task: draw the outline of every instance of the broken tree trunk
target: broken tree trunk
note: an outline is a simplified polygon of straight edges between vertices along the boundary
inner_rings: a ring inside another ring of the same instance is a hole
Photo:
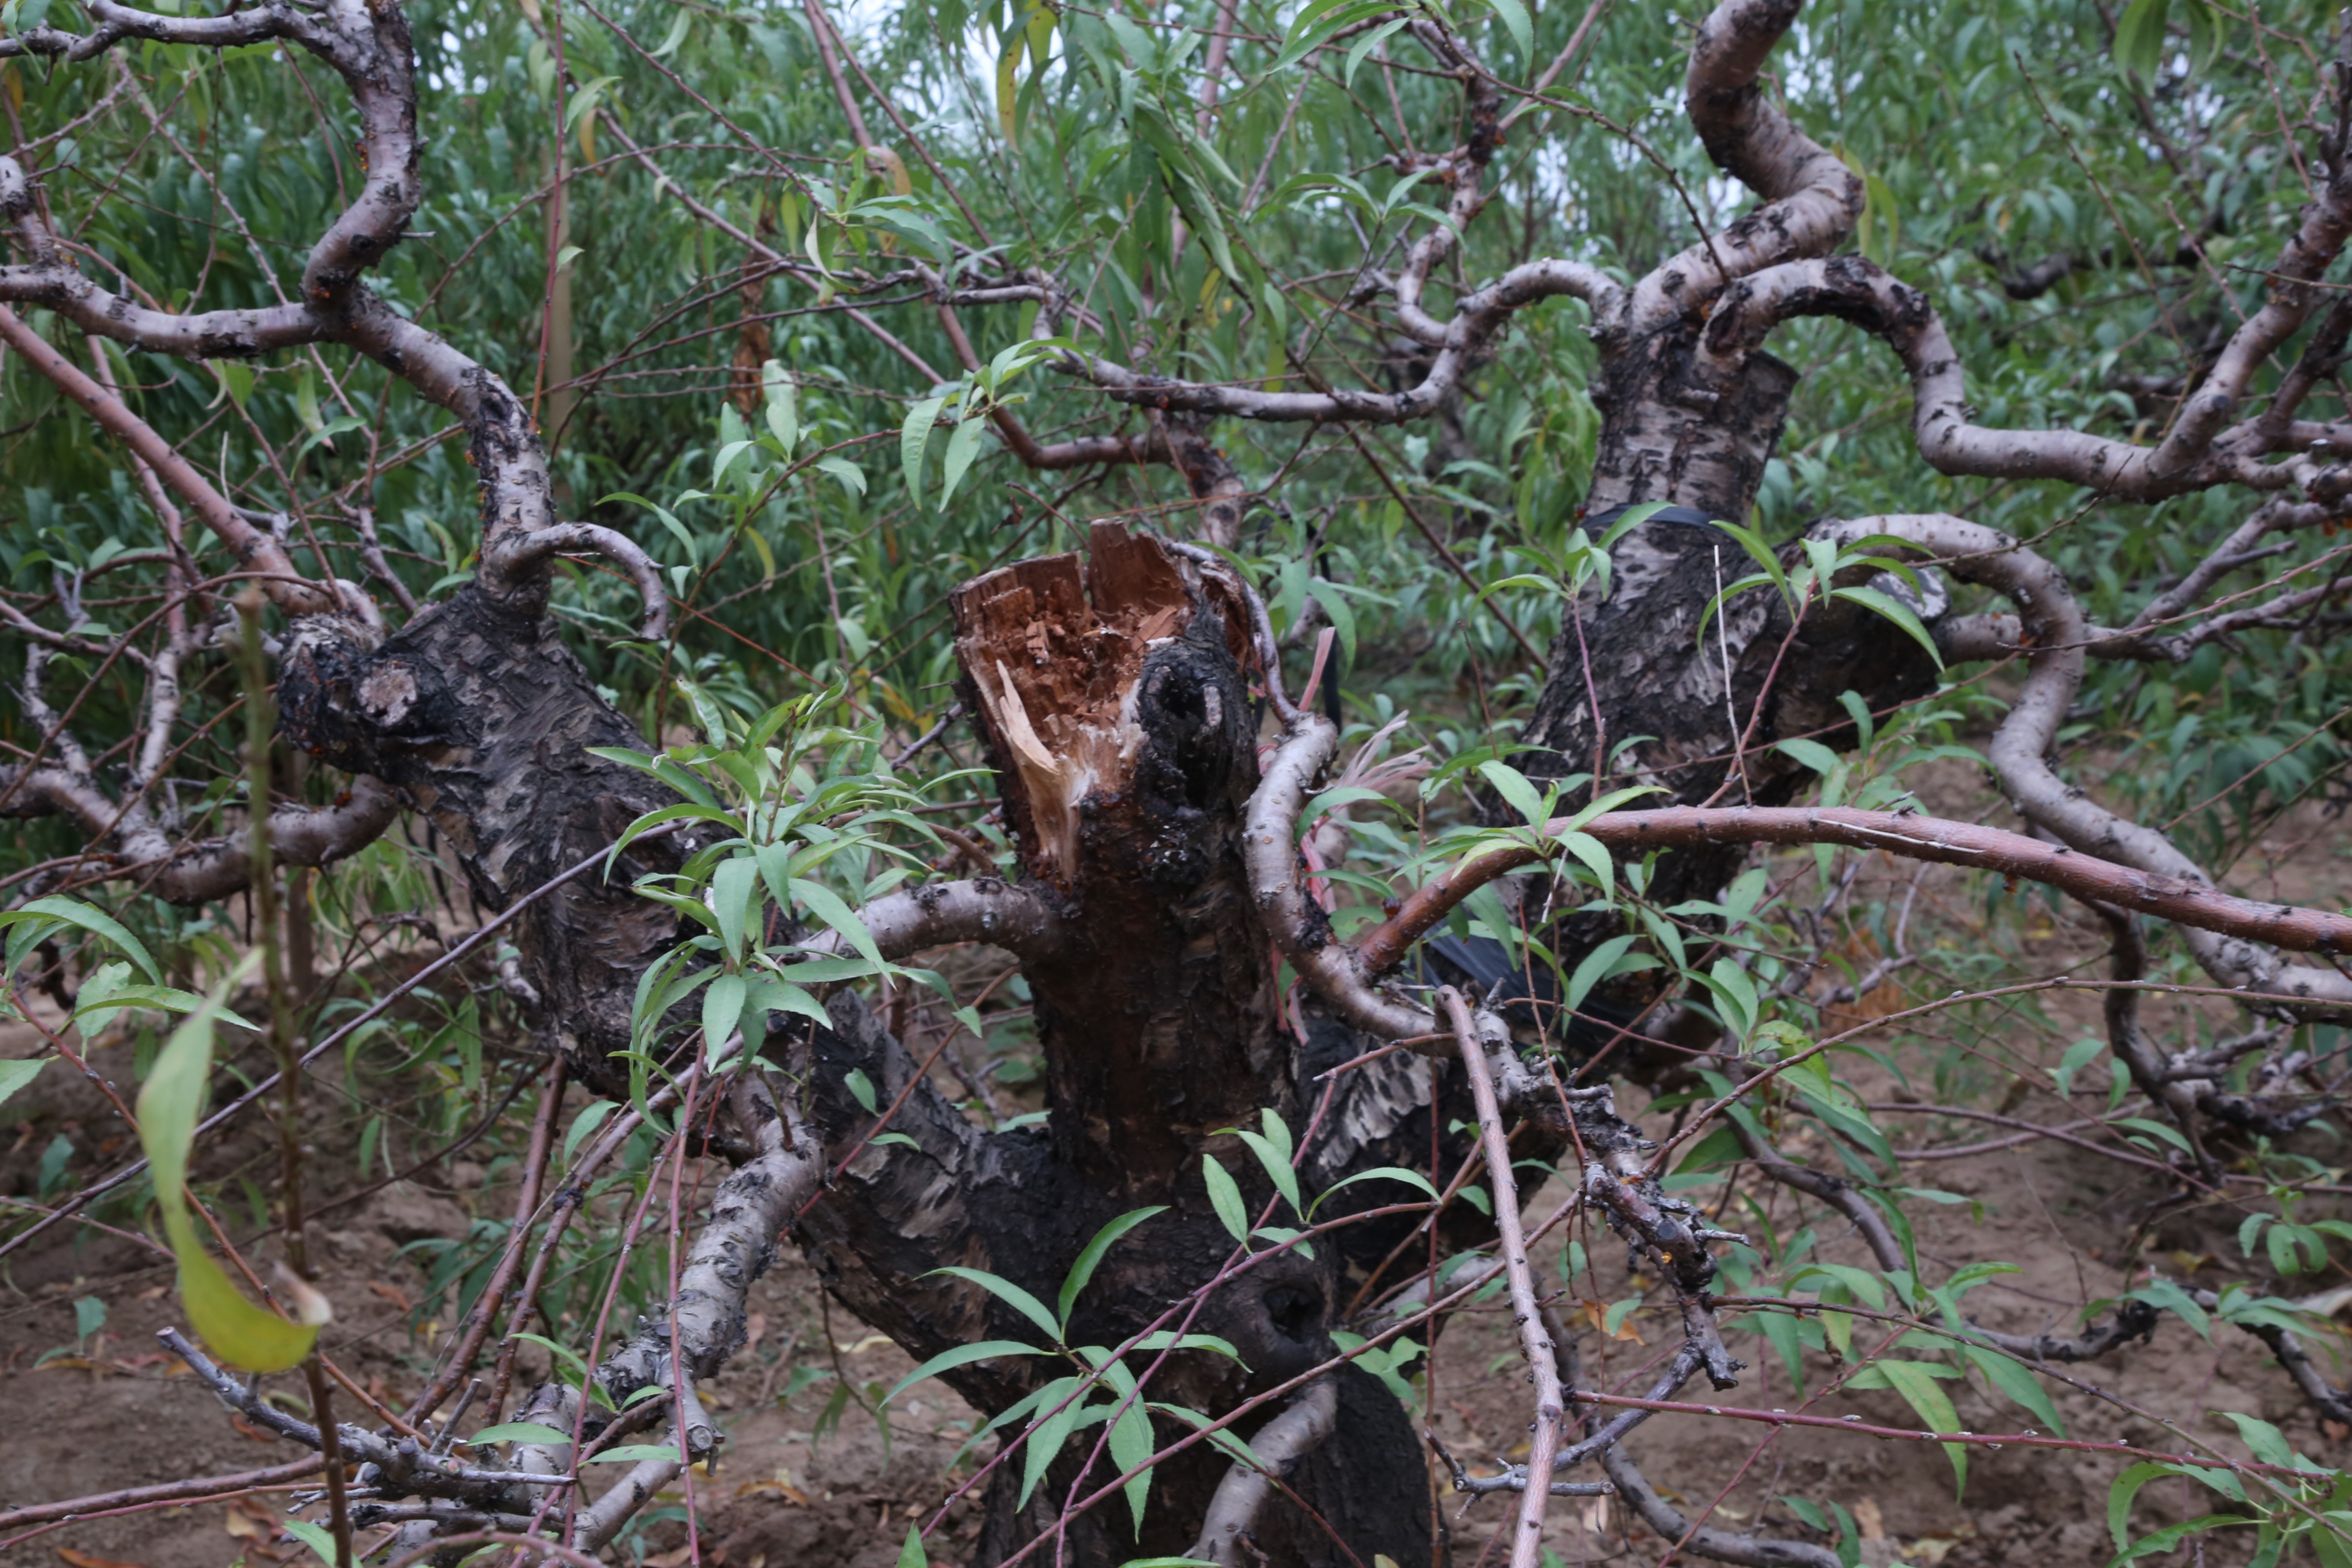
[[[1258,1215],[1274,1190],[1231,1129],[1272,1110],[1304,1138],[1300,1077],[1360,1047],[1352,1036],[1304,1051],[1284,1025],[1273,957],[1248,900],[1239,847],[1244,808],[1256,780],[1258,721],[1246,675],[1244,609],[1220,576],[1113,525],[1096,526],[1090,553],[1024,562],[965,584],[953,601],[969,704],[998,773],[1024,878],[1061,904],[1067,944],[1024,963],[1045,1059],[1051,1126],[984,1133],[922,1082],[891,1123],[914,1142],[858,1146],[876,1121],[841,1086],[854,1068],[895,1099],[916,1065],[854,997],[833,1003],[835,1026],[802,1046],[829,1161],[850,1163],[799,1226],[800,1241],[840,1300],[919,1356],[985,1337],[1040,1342],[1037,1327],[977,1287],[929,1270],[954,1263],[1001,1274],[1050,1302],[1078,1250],[1109,1219],[1147,1205],[1166,1205],[1110,1253],[1076,1307],[1069,1343],[1117,1346],[1226,1268],[1237,1247],[1209,1201],[1201,1163],[1219,1158]],[[1299,1463],[1288,1483],[1324,1522],[1280,1498],[1260,1518],[1257,1542],[1276,1563],[1323,1566],[1385,1554],[1406,1568],[1432,1561],[1428,1474],[1403,1406],[1366,1373],[1341,1373],[1336,1436]],[[1213,1291],[1185,1328],[1231,1342],[1243,1365],[1206,1352],[1180,1352],[1150,1384],[1150,1397],[1215,1415],[1329,1357],[1350,1248],[1331,1247],[1258,1263]],[[1353,1073],[1307,1164],[1310,1192],[1353,1168],[1427,1154],[1430,1071],[1410,1058],[1394,1073]],[[1139,1536],[1120,1501],[1068,1525],[1066,1562],[1104,1565],[1188,1549],[1228,1461],[1202,1444],[1159,1467]],[[1103,1427],[1085,1426],[1024,1505],[1018,1461],[996,1472],[977,1563],[997,1562],[1053,1526]],[[966,1398],[992,1415],[1068,1366],[1039,1356],[984,1362],[945,1374]],[[1106,1456],[1089,1467],[1082,1492],[1117,1475]],[[1162,1443],[1186,1428],[1160,1417]]]

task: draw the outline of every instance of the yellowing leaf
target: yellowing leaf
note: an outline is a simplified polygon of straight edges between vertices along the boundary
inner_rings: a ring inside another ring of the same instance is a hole
[[[187,1155],[205,1100],[212,1058],[214,1023],[223,1011],[226,993],[248,973],[258,956],[251,954],[173,1034],[151,1072],[136,1103],[140,1135],[152,1171],[163,1224],[178,1260],[179,1289],[192,1327],[223,1363],[250,1372],[278,1372],[295,1366],[310,1353],[319,1328],[289,1321],[249,1302],[203,1248],[188,1209],[185,1181]]]
[[[1022,45],[1022,38],[1017,34],[1006,46],[998,62],[996,85],[1000,123],[1007,142],[1017,148],[1018,142],[1016,108],[1018,86],[1018,64]]]

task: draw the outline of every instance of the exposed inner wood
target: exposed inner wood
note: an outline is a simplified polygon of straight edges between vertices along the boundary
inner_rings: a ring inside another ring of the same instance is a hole
[[[1135,714],[1139,677],[1149,651],[1186,628],[1193,611],[1182,573],[1156,540],[1132,538],[1116,523],[1097,523],[1089,558],[1064,554],[1017,563],[966,584],[953,595],[959,658],[973,680],[986,721],[1015,767],[1034,831],[1022,836],[1025,868],[1033,877],[1066,886],[1075,867],[1082,804],[1092,795],[1123,792],[1145,737]]]

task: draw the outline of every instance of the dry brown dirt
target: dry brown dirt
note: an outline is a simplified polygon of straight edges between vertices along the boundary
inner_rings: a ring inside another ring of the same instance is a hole
[[[830,1376],[784,1398],[796,1367],[887,1387],[910,1367],[904,1354],[821,1300],[804,1264],[788,1257],[755,1291],[758,1339],[707,1392],[729,1439],[716,1473],[693,1478],[701,1561],[731,1568],[890,1568],[910,1521],[946,1494],[941,1469],[974,1424],[972,1413],[935,1383],[898,1400],[888,1441],[856,1405],[819,1437]],[[8,1259],[0,1279],[0,1508],[287,1461],[289,1447],[239,1429],[197,1384],[156,1350],[152,1332],[174,1321],[168,1265],[151,1246],[131,1237],[90,1236]],[[1665,1415],[1637,1432],[1629,1447],[1668,1498],[1734,1529],[1799,1534],[1783,1496],[1844,1502],[1865,1527],[1864,1562],[1965,1568],[2013,1563],[2099,1564],[2109,1559],[2105,1501],[2121,1458],[2019,1447],[1973,1453],[1965,1490],[1937,1446]],[[2086,1303],[2129,1289],[2151,1268],[2214,1289],[2233,1279],[2299,1297],[2345,1282],[2346,1270],[2282,1283],[2239,1254],[2236,1207],[2159,1208],[2161,1173],[2046,1139],[1961,1159],[1908,1163],[1908,1180],[1957,1200],[1908,1204],[1929,1276],[1977,1261],[2020,1265],[1969,1298],[1989,1327],[2071,1332]],[[417,1300],[425,1278],[398,1246],[510,1212],[511,1190],[464,1159],[325,1213],[318,1222],[326,1288],[340,1314],[321,1342],[355,1379],[394,1404],[420,1385],[449,1310]],[[2261,1344],[2222,1327],[2210,1343],[2168,1317],[2152,1340],[2051,1384],[2071,1436],[2179,1449],[2188,1437],[2242,1454],[2224,1409],[2261,1415],[2325,1464],[2347,1460],[2346,1435],[2322,1432]],[[2048,1123],[2076,1114],[2012,1068],[2053,1065],[2068,1037],[2098,1028],[2091,996],[2048,994],[1960,1027],[1929,1020],[1901,1038],[1909,1091],[1867,1063],[1844,1068],[1869,1099],[1928,1098],[1933,1060],[1945,1053],[1957,1102]],[[308,1560],[299,1545],[268,1542],[264,1506],[212,1502],[79,1522],[0,1548],[0,1563],[187,1568]],[[1498,1303],[1458,1316],[1441,1340],[1425,1415],[1440,1437],[1477,1468],[1524,1450],[1528,1412],[1507,1316]],[[33,1194],[40,1154],[61,1131],[77,1143],[76,1173],[103,1167],[124,1148],[122,1129],[97,1090],[55,1064],[0,1113],[0,1195]],[[2352,883],[2334,824],[2297,817],[2240,869],[2239,887],[2299,901],[2343,903]],[[1982,918],[1987,884],[1938,868],[1923,880],[1919,945],[1932,955],[1904,979],[1913,1000],[1943,993],[1944,965],[2007,940]],[[1894,1393],[1828,1393],[1834,1368],[1815,1357],[1807,1406],[1756,1331],[1736,1329],[1730,1342],[1751,1367],[1723,1402],[1917,1426]],[[1660,1561],[1668,1547],[1603,1501],[1557,1500],[1546,1541],[1565,1563]],[[1632,1392],[1676,1342],[1672,1307],[1653,1294],[1620,1340],[1582,1334],[1589,1382]],[[2088,919],[2047,910],[2024,919],[2018,960],[2040,973],[2073,963],[2095,974],[2105,938]],[[1459,1564],[1482,1563],[1505,1504],[1439,1496]],[[1880,1120],[1907,1149],[1998,1140],[2001,1127],[1892,1112]],[[1612,1301],[1653,1285],[1625,1273],[1625,1248],[1601,1233],[1581,1235],[1599,1276],[1571,1292]],[[274,1147],[257,1127],[199,1152],[205,1171],[268,1176]],[[1974,1431],[2017,1431],[2032,1418],[1967,1384],[1949,1384],[1964,1424]],[[317,1110],[320,1191],[351,1189],[341,1128]],[[636,1561],[685,1563],[684,1524],[673,1516],[630,1538]],[[1808,1204],[1823,1259],[1867,1265],[1867,1254],[1842,1221]],[[2168,1482],[2143,1494],[2143,1529],[2204,1504]],[[955,1563],[978,1523],[968,1504],[932,1542],[934,1563]],[[106,1327],[77,1352],[75,1300],[102,1300]],[[1745,1184],[1786,1236],[1796,1221],[1790,1194]],[[119,1086],[130,1079],[126,1048],[91,1058]],[[2334,1164],[2343,1145],[2312,1131],[2297,1146]],[[1541,1277],[1558,1286],[1558,1232],[1537,1253]],[[2220,1537],[2204,1561],[2242,1562],[2244,1542]],[[30,1032],[0,1037],[0,1056],[34,1054]],[[1556,1183],[1529,1200],[1539,1219],[1566,1194]],[[2151,1006],[2151,1026],[2177,1023],[2186,1003]],[[1858,1005],[1880,1013],[1897,1004],[1893,988]]]

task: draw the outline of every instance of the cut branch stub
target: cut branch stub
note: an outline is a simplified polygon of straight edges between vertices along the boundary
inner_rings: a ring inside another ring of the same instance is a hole
[[[1280,1039],[1269,957],[1252,918],[1240,852],[1243,810],[1258,777],[1242,660],[1246,618],[1219,579],[1113,523],[1096,524],[1087,559],[1067,554],[1022,563],[966,584],[952,597],[971,709],[993,756],[1024,874],[1069,906],[1068,941],[1026,964],[1053,1091],[1056,1148],[1081,1169],[1131,1191],[1165,1191],[1215,1129],[1292,1099],[1288,1055]]]
[[[1090,795],[1121,795],[1145,739],[1136,710],[1138,690],[1150,653],[1190,627],[1202,587],[1155,539],[1135,539],[1114,522],[1093,526],[1090,557],[1065,554],[1023,561],[967,583],[952,594],[959,659],[977,689],[977,710],[991,742],[1010,764],[1005,799],[1020,837],[1024,868],[1033,878],[1067,887],[1076,864],[1082,807]],[[1204,728],[1219,724],[1222,694],[1205,687]]]

